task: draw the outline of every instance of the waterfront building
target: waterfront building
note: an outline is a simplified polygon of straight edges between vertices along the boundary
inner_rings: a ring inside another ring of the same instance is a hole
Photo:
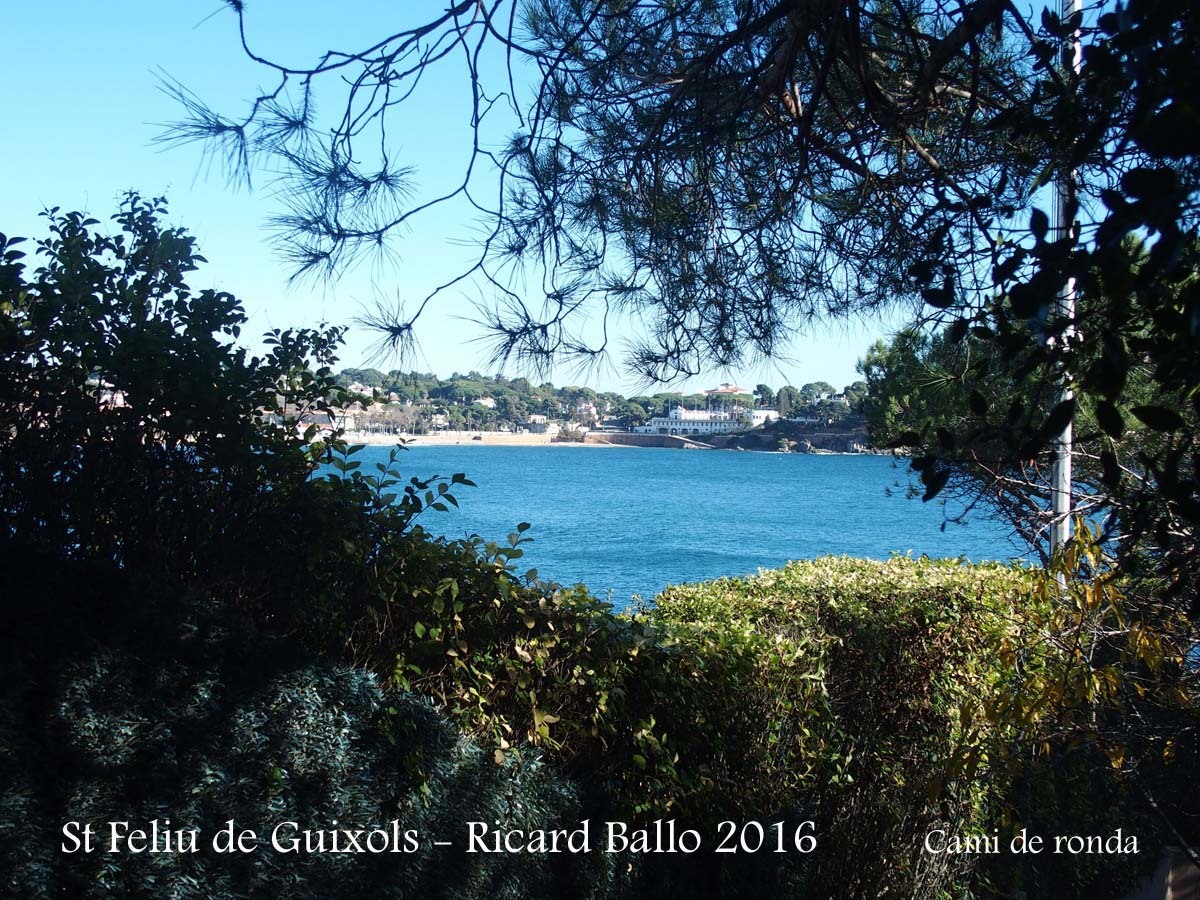
[[[774,410],[746,410],[739,407],[717,410],[688,410],[676,405],[666,416],[652,417],[647,424],[634,430],[640,433],[668,435],[707,435],[731,433],[761,426],[779,417]]]
[[[546,415],[538,414],[530,414],[518,424],[525,431],[532,434],[548,434],[553,435],[558,433],[560,427],[555,423],[551,423]]]

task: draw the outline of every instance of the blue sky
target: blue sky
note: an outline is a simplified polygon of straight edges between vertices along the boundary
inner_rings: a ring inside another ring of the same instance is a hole
[[[0,93],[6,135],[0,143],[0,231],[34,237],[43,233],[37,213],[47,206],[84,210],[106,219],[125,190],[169,197],[171,223],[187,227],[210,262],[191,279],[194,286],[228,289],[243,301],[251,317],[246,333],[254,336],[269,328],[313,325],[323,320],[347,325],[363,306],[380,299],[416,299],[454,275],[469,258],[478,223],[462,207],[448,206],[429,213],[395,243],[390,265],[362,264],[332,283],[289,283],[289,270],[272,246],[266,220],[281,209],[273,197],[270,173],[257,173],[251,188],[231,189],[218,163],[205,160],[199,146],[165,149],[153,142],[165,123],[180,117],[179,108],[159,87],[162,74],[178,80],[219,111],[236,115],[271,77],[244,57],[237,42],[236,17],[217,0],[106,0],[102,2],[43,0],[37,4],[9,3],[0,20],[0,51],[5,62],[5,82]],[[265,52],[307,65],[325,48],[363,43],[405,8],[441,9],[441,3],[400,4],[369,0],[331,4],[309,0],[249,0],[247,19],[253,42]],[[466,158],[466,81],[459,66],[425,81],[406,109],[396,136],[400,161],[413,165],[422,195],[454,183]],[[839,386],[855,379],[854,364],[873,340],[886,334],[894,324],[874,321],[823,325],[787,348],[785,359],[734,372],[714,370],[677,386],[686,390],[710,387],[719,381],[798,385],[823,378]],[[443,294],[418,328],[419,354],[410,367],[440,374],[487,368],[483,330],[471,322],[480,291],[467,288]],[[553,372],[552,380],[632,393],[645,387],[615,367],[583,377],[570,370]],[[367,363],[374,335],[353,329],[341,359],[346,366]],[[631,336],[630,325],[621,324],[617,336]],[[386,359],[373,363],[388,369],[399,363]]]

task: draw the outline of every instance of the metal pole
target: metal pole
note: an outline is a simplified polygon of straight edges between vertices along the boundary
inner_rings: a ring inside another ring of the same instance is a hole
[[[1054,443],[1054,458],[1051,473],[1052,516],[1050,538],[1050,547],[1052,554],[1058,553],[1071,537],[1073,423],[1068,421]],[[1056,238],[1061,240],[1072,236],[1074,229],[1072,210],[1074,205],[1075,171],[1063,171],[1056,182],[1056,201],[1054,207],[1054,226]],[[1068,323],[1062,334],[1063,343],[1069,343],[1074,334],[1076,289],[1075,279],[1070,277],[1056,296],[1055,317]],[[1080,72],[1081,52],[1078,30],[1070,38],[1072,69],[1076,75]],[[1061,17],[1064,22],[1082,10],[1082,0],[1061,0]],[[1060,403],[1074,399],[1069,376],[1065,374],[1060,394]]]

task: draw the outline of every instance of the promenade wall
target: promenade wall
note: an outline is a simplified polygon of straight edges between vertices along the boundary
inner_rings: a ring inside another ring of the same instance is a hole
[[[583,442],[590,444],[659,448],[690,449],[713,449],[710,445],[698,440],[669,435],[665,435],[634,433],[609,433],[587,433]]]

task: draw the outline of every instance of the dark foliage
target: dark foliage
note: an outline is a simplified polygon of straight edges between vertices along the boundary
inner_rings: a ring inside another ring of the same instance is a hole
[[[982,342],[1000,382],[1016,385],[1028,396],[994,398],[983,392],[953,435],[962,448],[989,444],[1004,450],[992,458],[1009,466],[1039,457],[1057,437],[1057,429],[1080,410],[1085,479],[1095,509],[1112,514],[1110,537],[1127,571],[1154,573],[1170,586],[1171,604],[1194,609],[1200,498],[1197,485],[1197,410],[1200,366],[1196,197],[1200,191],[1200,130],[1184,123],[1200,50],[1200,33],[1194,10],[1168,10],[1154,3],[1133,2],[1101,15],[1095,28],[1085,31],[1081,72],[1077,78],[1053,65],[1055,43],[1070,33],[1069,25],[1048,19],[1045,38],[1033,47],[1043,105],[1016,110],[1009,119],[1054,149],[1054,166],[1061,177],[1078,168],[1079,191],[1065,212],[1074,229],[1049,229],[1047,215],[1034,209],[1027,239],[1002,245],[990,276],[996,293],[971,316],[954,315],[946,336],[950,343]],[[930,457],[920,476],[928,487],[943,472],[938,460],[959,458],[945,440],[929,433],[915,443]],[[1064,315],[1055,297],[1071,281],[1081,296],[1073,317]],[[1060,406],[1059,385],[1074,388],[1073,402]]]
[[[38,268],[28,271],[20,239],[0,237],[0,487],[1,535],[81,558],[221,580],[220,560],[249,559],[268,495],[285,497],[304,489],[323,446],[308,447],[294,428],[268,427],[288,408],[296,415],[325,408],[337,393],[328,364],[340,339],[340,329],[276,332],[268,336],[269,355],[258,359],[230,346],[246,318],[238,301],[228,293],[190,290],[185,278],[202,260],[186,232],[158,226],[166,205],[130,195],[115,220],[120,229],[112,236],[79,213],[47,212],[50,236],[37,245]]]
[[[9,577],[2,613],[8,626],[0,642],[0,884],[5,895],[27,897],[87,896],[262,897],[452,897],[609,896],[621,882],[616,866],[601,855],[466,854],[464,822],[474,820],[516,828],[575,827],[582,814],[575,790],[529,751],[500,765],[427,704],[406,694],[384,694],[370,674],[315,661],[289,642],[270,637],[225,604],[192,596],[187,589],[95,564],[81,564],[8,547],[0,559]],[[271,830],[281,822],[299,823],[280,835],[286,841],[298,830],[390,828],[392,819],[418,834],[420,849],[412,853],[281,853],[269,845]],[[197,853],[108,853],[110,820],[145,828],[156,818],[164,827],[198,829]],[[215,853],[211,841],[230,819],[259,836],[252,853]],[[64,822],[95,825],[96,852],[62,853]],[[453,847],[434,847],[435,840],[453,840]]]

